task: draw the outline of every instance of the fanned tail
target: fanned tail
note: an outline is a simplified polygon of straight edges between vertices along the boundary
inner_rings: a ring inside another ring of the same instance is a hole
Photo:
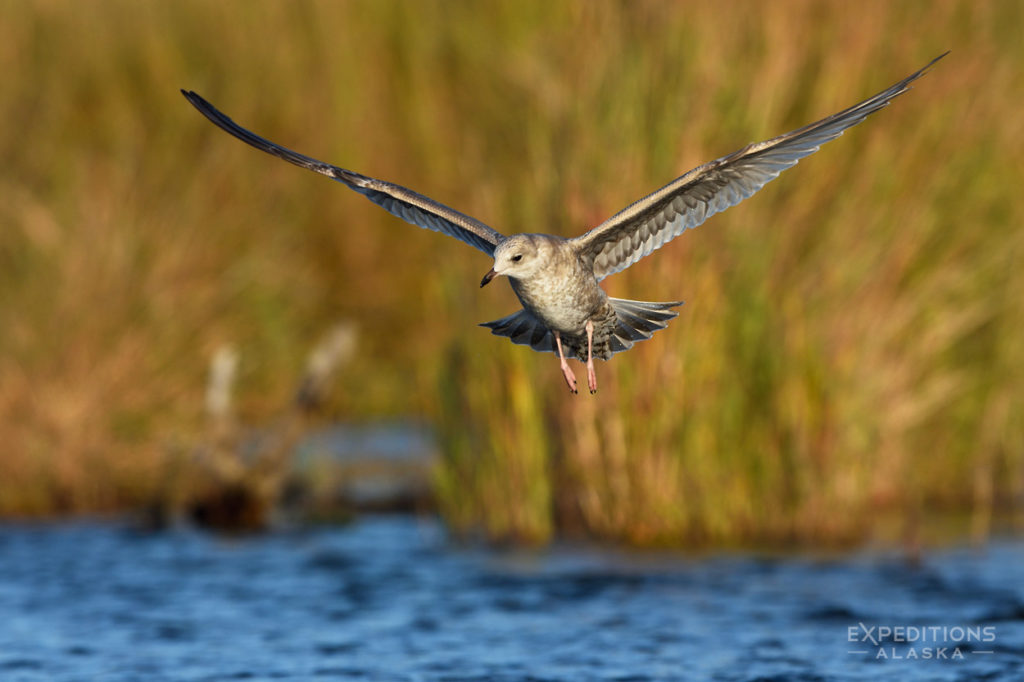
[[[494,335],[509,337],[514,344],[528,345],[535,350],[541,352],[555,352],[554,336],[547,327],[526,310],[522,310],[497,320],[480,324],[490,329]]]
[[[679,314],[671,309],[682,305],[683,301],[665,302],[649,302],[608,298],[616,314],[615,325],[607,339],[607,352],[602,352],[595,347],[595,356],[607,358],[615,353],[627,350],[637,342],[649,339],[653,333],[666,327],[668,322]],[[525,309],[500,319],[480,324],[491,329],[493,335],[508,337],[513,343],[529,346],[539,352],[556,352],[554,336],[546,326]],[[576,348],[581,340],[567,338],[563,333],[563,342],[567,347],[567,356],[571,357],[578,354]],[[596,338],[595,346],[604,346]],[[585,344],[581,353],[585,359]]]
[[[617,323],[610,340],[610,349],[613,354],[627,350],[637,342],[649,339],[654,332],[666,328],[669,321],[679,314],[671,309],[683,305],[683,301],[663,302],[649,302],[608,298],[616,313]]]

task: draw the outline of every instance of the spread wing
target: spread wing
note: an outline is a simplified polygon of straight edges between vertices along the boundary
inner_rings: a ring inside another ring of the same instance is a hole
[[[730,207],[751,196],[786,169],[817,150],[823,144],[838,137],[847,129],[889,104],[892,99],[908,90],[909,84],[921,76],[947,52],[933,60],[923,68],[888,88],[856,105],[816,122],[764,142],[752,144],[736,152],[695,168],[662,188],[632,204],[590,231],[572,240],[585,258],[591,258],[597,280],[625,269],[690,228],[698,226],[711,216]]]
[[[505,236],[480,221],[465,215],[427,197],[399,185],[372,178],[316,160],[273,143],[241,127],[195,92],[182,90],[182,94],[205,116],[220,128],[252,146],[296,165],[316,172],[341,182],[398,217],[414,225],[446,234],[473,246],[492,256],[496,246]]]

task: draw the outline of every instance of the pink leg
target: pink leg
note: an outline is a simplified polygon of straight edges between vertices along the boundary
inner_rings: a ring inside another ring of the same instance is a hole
[[[575,377],[570,368],[564,356],[559,332],[555,331],[554,336],[556,341],[556,345],[560,361],[560,366],[570,391],[575,394],[577,391],[577,383]]]
[[[594,327],[592,321],[588,320],[585,326],[587,334],[588,351],[586,364],[588,379],[588,386],[591,394],[595,394],[597,390],[597,379],[592,356],[593,334]]]

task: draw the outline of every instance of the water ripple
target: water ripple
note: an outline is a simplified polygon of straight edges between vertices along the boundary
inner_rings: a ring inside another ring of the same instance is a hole
[[[0,678],[5,681],[102,679],[106,681],[277,680],[611,680],[622,682],[669,680],[951,680],[1024,678],[1024,589],[1018,568],[1024,564],[1024,543],[997,542],[984,553],[956,550],[930,555],[918,569],[887,556],[857,554],[846,558],[644,555],[567,546],[546,552],[490,552],[453,546],[436,523],[406,518],[371,518],[342,529],[323,529],[230,541],[187,532],[148,536],[101,524],[0,527]],[[926,641],[906,641],[907,627],[929,633],[934,626],[948,629]],[[942,658],[937,650],[957,648],[960,658]],[[966,629],[970,628],[991,637],[964,640]],[[880,632],[904,627],[904,640]]]

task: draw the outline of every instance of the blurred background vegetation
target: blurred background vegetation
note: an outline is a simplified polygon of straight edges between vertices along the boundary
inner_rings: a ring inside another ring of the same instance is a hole
[[[343,368],[328,412],[345,421],[415,414],[435,423],[444,460],[436,478],[441,511],[454,528],[499,540],[542,542],[561,532],[635,544],[842,543],[873,536],[884,517],[908,534],[937,514],[962,514],[978,538],[1024,500],[1024,163],[1023,4],[1014,2],[603,2],[33,1],[6,0],[0,25],[0,197],[0,515],[8,517],[113,511],[144,504],[203,429],[203,384],[209,357],[225,342],[240,350],[239,411],[257,425],[287,402],[312,341],[339,318],[358,324],[360,361]],[[668,330],[598,368],[603,386],[597,397],[567,395],[555,360],[491,336],[475,325],[518,309],[508,287],[476,287],[490,260],[464,245],[406,225],[343,187],[255,152],[205,122],[178,93],[181,87],[197,90],[245,126],[296,150],[417,189],[509,233],[534,230],[573,236],[698,164],[832,113],[884,88],[948,49],[953,52],[910,92],[743,203],[605,283],[610,294],[635,299],[688,301]]]

